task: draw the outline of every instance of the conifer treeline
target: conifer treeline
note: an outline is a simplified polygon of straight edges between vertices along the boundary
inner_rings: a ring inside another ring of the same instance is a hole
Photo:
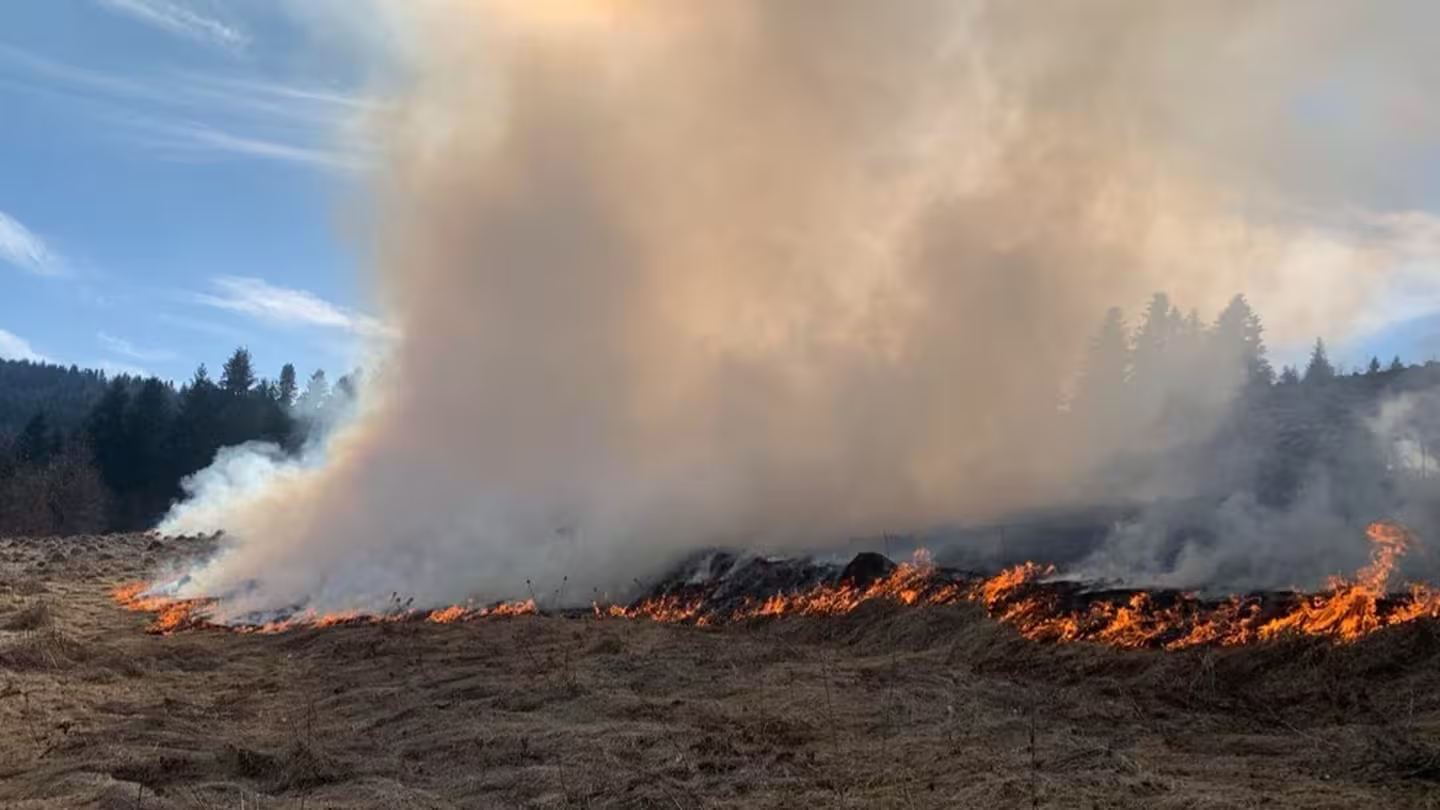
[[[1407,367],[1397,356],[1386,365],[1376,356],[1363,369],[1341,370],[1330,360],[1324,340],[1316,339],[1305,367],[1285,366],[1277,374],[1268,357],[1261,318],[1239,294],[1208,325],[1194,310],[1185,315],[1163,294],[1155,294],[1132,330],[1120,309],[1112,307],[1093,336],[1064,417],[1075,422],[1072,432],[1090,436],[1102,461],[1099,472],[1112,477],[1096,487],[1107,492],[1143,492],[1159,476],[1178,478],[1194,498],[1213,503],[1239,495],[1261,507],[1285,509],[1317,485],[1326,488],[1326,506],[1355,519],[1403,499],[1406,479],[1430,475],[1436,466],[1435,448],[1440,446],[1440,414],[1433,405],[1412,409],[1385,426],[1386,438],[1376,434],[1383,406],[1407,394],[1440,393],[1440,364]]]
[[[1267,355],[1261,318],[1239,295],[1211,322],[1180,310],[1164,294],[1156,294],[1131,330],[1118,307],[1105,314],[1072,390],[1056,414],[1067,434],[1089,437],[1098,454],[1096,493],[1143,492],[1159,476],[1179,473],[1196,498],[1213,502],[1240,494],[1263,506],[1287,507],[1318,479],[1331,488],[1330,507],[1364,514],[1386,500],[1404,475],[1439,473],[1440,417],[1436,408],[1420,409],[1395,427],[1407,438],[1393,449],[1378,445],[1372,429],[1382,404],[1410,391],[1440,393],[1440,363],[1406,367],[1398,357],[1346,373],[1336,368],[1318,339],[1305,367],[1274,369]],[[355,376],[346,376],[331,387],[321,370],[301,384],[292,365],[285,365],[276,380],[257,379],[248,350],[234,351],[214,381],[203,364],[183,386],[125,375],[107,380],[101,372],[0,360],[0,534],[38,534],[135,529],[152,527],[181,493],[181,480],[212,463],[218,449],[253,441],[272,442],[293,453],[354,396]]]
[[[152,527],[181,493],[181,480],[210,464],[219,448],[263,440],[294,451],[353,394],[354,377],[341,377],[332,391],[323,369],[315,371],[301,387],[292,364],[286,364],[277,379],[257,379],[249,350],[240,347],[227,359],[216,382],[204,364],[179,388],[157,378],[142,379],[123,374],[108,380],[99,372],[21,362],[0,362],[0,381],[12,380],[11,386],[0,385],[0,414],[17,401],[35,404],[35,409],[17,431],[0,431],[0,534],[41,534],[136,529]]]

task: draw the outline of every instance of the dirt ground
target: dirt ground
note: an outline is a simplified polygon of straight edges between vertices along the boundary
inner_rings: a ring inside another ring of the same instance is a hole
[[[353,808],[590,807],[1203,808],[1440,807],[1440,628],[1425,623],[1389,631],[1349,648],[1302,640],[1239,650],[1169,653],[1027,643],[972,608],[866,609],[841,619],[778,619],[713,630],[617,619],[526,617],[443,625],[415,622],[252,636],[205,630],[160,638],[143,633],[148,617],[115,607],[107,593],[182,551],[184,542],[131,535],[0,541],[0,808]]]

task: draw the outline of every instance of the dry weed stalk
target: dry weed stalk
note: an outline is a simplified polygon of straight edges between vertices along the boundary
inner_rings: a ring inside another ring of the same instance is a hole
[[[833,764],[837,769],[835,778],[832,784],[838,799],[843,803],[845,799],[844,789],[840,781],[838,768],[840,761],[840,752],[838,740],[838,730],[834,710],[830,678],[830,656],[822,656],[821,660],[822,668],[822,678],[826,701],[826,724],[829,730],[831,743]]]
[[[1032,808],[1038,809],[1040,805],[1039,784],[1039,768],[1036,741],[1036,704],[1032,703],[1030,708],[1028,728],[1029,783],[1029,789]]]

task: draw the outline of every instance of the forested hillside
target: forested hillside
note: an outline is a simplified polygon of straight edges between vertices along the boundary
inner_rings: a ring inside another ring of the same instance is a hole
[[[1105,313],[1073,385],[1056,403],[1053,425],[1035,427],[1089,437],[1094,452],[1085,485],[1093,503],[1124,501],[1141,505],[1161,491],[1211,504],[1239,493],[1263,508],[1285,509],[1321,480],[1328,489],[1326,507],[1359,518],[1400,500],[1407,483],[1440,473],[1435,456],[1440,430],[1435,397],[1440,396],[1440,363],[1409,367],[1399,359],[1372,359],[1364,369],[1337,370],[1318,339],[1306,368],[1273,369],[1266,350],[1261,319],[1239,295],[1212,322],[1182,311],[1158,293],[1132,328],[1119,308]],[[322,370],[301,381],[288,363],[275,380],[256,379],[249,351],[237,348],[214,380],[204,364],[179,388],[160,379],[107,378],[102,372],[23,362],[0,362],[0,533],[43,533],[150,528],[166,513],[187,476],[209,465],[219,448],[263,440],[295,453],[354,394],[355,376],[341,377],[332,388]]]
[[[19,432],[36,413],[43,413],[53,426],[68,431],[80,424],[103,393],[107,382],[103,372],[71,366],[67,367],[52,364],[0,359],[0,434]]]
[[[224,364],[217,381],[203,364],[179,387],[156,378],[141,379],[123,375],[108,379],[102,372],[20,362],[0,362],[0,413],[12,415],[0,430],[0,533],[40,534],[153,527],[181,493],[181,480],[210,464],[219,448],[254,441],[271,442],[293,452],[353,394],[353,376],[341,377],[332,390],[324,371],[316,371],[302,384],[289,363],[275,380],[256,379],[249,350],[240,348]]]
[[[1195,312],[1184,315],[1163,295],[1156,295],[1131,331],[1120,309],[1111,309],[1097,330],[1068,408],[1071,427],[1096,437],[1099,472],[1116,477],[1111,491],[1143,491],[1158,478],[1184,478],[1195,495],[1247,493],[1264,506],[1286,507],[1319,477],[1325,478],[1335,499],[1380,503],[1380,491],[1402,478],[1428,476],[1436,469],[1435,447],[1440,444],[1440,408],[1424,397],[1440,392],[1440,364],[1408,366],[1399,358],[1371,358],[1364,368],[1340,369],[1330,360],[1324,341],[1316,340],[1305,368],[1285,367],[1276,372],[1267,355],[1261,318],[1240,295],[1208,326]]]

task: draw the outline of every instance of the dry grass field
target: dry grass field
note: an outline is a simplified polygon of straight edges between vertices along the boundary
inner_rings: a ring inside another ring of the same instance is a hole
[[[1242,649],[1172,653],[1034,644],[991,622],[975,606],[905,609],[874,607],[835,619],[784,618],[719,628],[693,628],[619,619],[524,617],[445,625],[415,622],[309,630],[266,636],[200,630],[162,638],[145,634],[146,616],[121,610],[108,593],[184,551],[185,542],[131,535],[0,541],[0,808],[595,808],[941,808],[1440,808],[1440,632],[1428,621],[1392,630],[1345,648],[1310,639]]]

